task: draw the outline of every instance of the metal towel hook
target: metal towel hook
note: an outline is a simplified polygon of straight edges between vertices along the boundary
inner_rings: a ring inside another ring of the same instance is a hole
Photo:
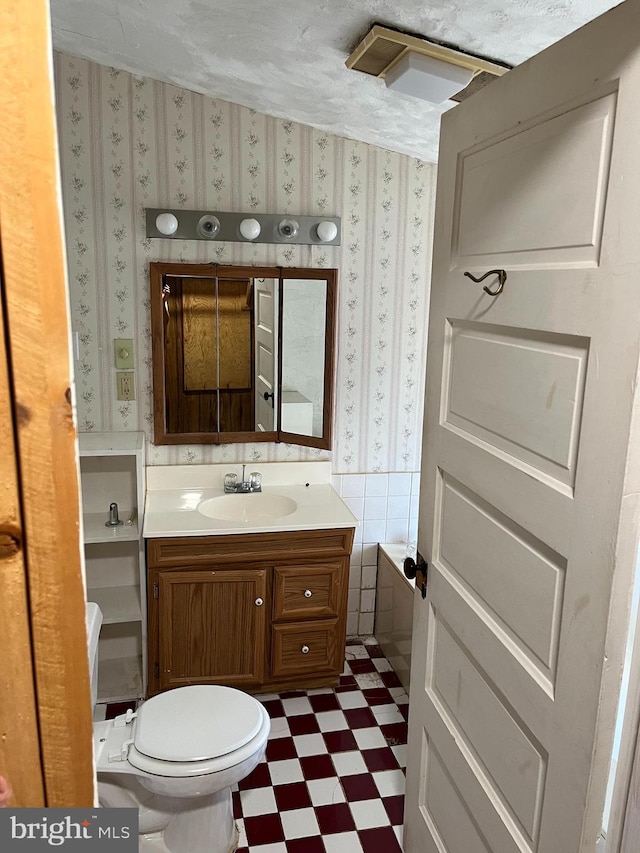
[[[489,271],[480,277],[477,278],[469,272],[464,272],[465,275],[478,284],[491,275],[498,275],[498,286],[495,290],[491,290],[488,286],[483,286],[483,290],[490,296],[497,296],[502,292],[507,278],[507,274],[505,270],[497,269]]]

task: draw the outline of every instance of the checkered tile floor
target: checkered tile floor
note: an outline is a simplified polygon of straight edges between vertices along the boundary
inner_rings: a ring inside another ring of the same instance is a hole
[[[270,714],[272,727],[265,758],[233,793],[234,809],[240,834],[238,853],[401,853],[406,756],[408,697],[375,640],[347,645],[345,672],[338,687],[259,696]]]

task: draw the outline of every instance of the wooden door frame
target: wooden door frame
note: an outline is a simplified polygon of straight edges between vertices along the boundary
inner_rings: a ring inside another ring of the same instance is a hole
[[[90,807],[94,802],[92,732],[80,523],[77,442],[73,411],[68,304],[57,145],[48,0],[0,0],[0,110],[3,131],[0,135],[0,227],[2,271],[0,326],[0,393],[8,403],[0,421],[4,430],[2,477],[6,491],[0,491],[0,598],[10,594],[18,605],[3,628],[3,673],[0,688],[0,770],[14,787],[13,806]],[[9,660],[14,683],[8,685],[5,667]]]

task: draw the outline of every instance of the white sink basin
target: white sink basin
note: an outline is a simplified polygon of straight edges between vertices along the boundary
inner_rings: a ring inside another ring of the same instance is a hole
[[[260,492],[245,494],[227,494],[215,497],[202,501],[197,508],[202,515],[216,520],[253,523],[281,518],[292,514],[298,506],[296,501],[284,495]]]

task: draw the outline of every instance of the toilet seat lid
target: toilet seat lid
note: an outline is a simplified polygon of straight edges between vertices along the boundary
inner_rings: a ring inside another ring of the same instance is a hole
[[[171,690],[155,696],[143,703],[138,709],[134,739],[135,748],[145,755],[159,760],[183,762],[200,761],[224,755],[240,748],[256,736],[263,722],[262,707],[258,701],[251,696],[233,688],[211,685],[194,685]]]

